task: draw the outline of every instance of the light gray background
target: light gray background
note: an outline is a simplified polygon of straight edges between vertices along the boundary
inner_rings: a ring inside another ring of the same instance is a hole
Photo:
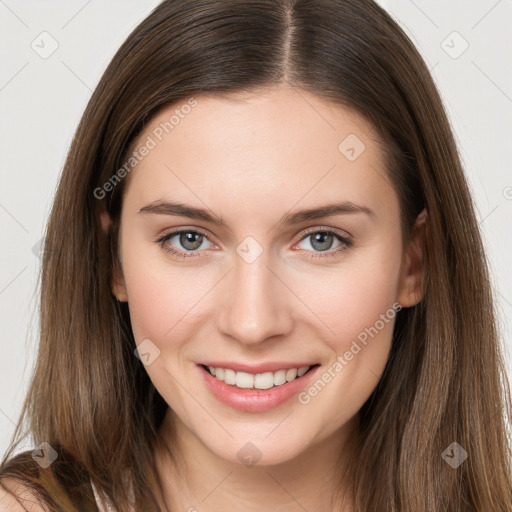
[[[59,175],[75,129],[92,91],[109,61],[128,34],[159,2],[155,0],[78,0],[42,1],[0,0],[0,234],[2,246],[0,253],[0,453],[5,451],[20,410],[34,361],[38,327],[36,286],[40,263],[37,251]],[[424,56],[443,95],[461,150],[466,170],[476,201],[481,226],[488,252],[499,310],[509,374],[512,379],[512,321],[512,276],[509,268],[512,261],[512,177],[511,166],[512,104],[511,41],[512,0],[454,0],[446,1],[380,0],[407,32]],[[45,55],[56,43],[59,47],[49,56]]]

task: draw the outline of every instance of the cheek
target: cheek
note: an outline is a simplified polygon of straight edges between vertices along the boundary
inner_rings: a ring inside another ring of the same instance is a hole
[[[137,260],[133,260],[133,265],[127,264],[124,273],[128,292],[130,315],[134,337],[137,342],[143,339],[148,338],[158,345],[163,345],[165,340],[180,339],[179,333],[195,314],[195,310],[201,298],[205,293],[205,282],[197,278],[197,274],[190,269],[179,269],[170,265],[154,264],[137,264]]]
[[[392,317],[393,307],[395,296],[396,280],[389,275],[378,275],[372,276],[366,273],[360,275],[352,274],[339,283],[337,288],[334,282],[321,305],[322,316],[330,328],[332,341],[331,346],[338,352],[348,350],[352,340],[364,338],[361,334],[376,325],[380,336],[380,330],[385,338],[389,334],[386,328],[389,322],[387,317]],[[384,325],[382,321],[382,315],[384,315]]]

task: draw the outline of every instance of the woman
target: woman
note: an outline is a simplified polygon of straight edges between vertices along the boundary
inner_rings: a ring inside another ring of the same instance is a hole
[[[91,98],[74,139],[57,192],[46,235],[42,280],[40,352],[16,437],[26,424],[38,448],[14,456],[15,441],[2,464],[3,503],[15,510],[161,510],[215,511],[219,510],[448,511],[509,511],[512,504],[510,457],[506,421],[511,419],[510,395],[497,333],[487,266],[472,201],[443,105],[425,64],[408,38],[384,10],[368,0],[266,1],[163,1],[133,32],[114,57]]]

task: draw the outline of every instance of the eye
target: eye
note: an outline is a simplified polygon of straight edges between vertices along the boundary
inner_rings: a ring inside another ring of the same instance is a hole
[[[157,241],[165,251],[181,259],[198,256],[199,249],[205,249],[208,247],[202,247],[204,242],[209,240],[206,234],[196,230],[186,230],[182,229],[170,233],[158,239]],[[293,248],[297,248],[302,241],[310,240],[309,246],[313,249],[305,249],[310,252],[318,253],[308,257],[314,258],[321,257],[334,257],[347,248],[352,246],[353,242],[348,238],[337,233],[331,230],[325,230],[317,229],[307,233],[301,239],[299,243],[294,245]],[[337,241],[338,245],[336,250],[331,250],[333,243]],[[175,247],[175,243],[181,245],[182,249]]]
[[[179,258],[195,257],[194,253],[200,249],[205,240],[209,240],[207,236],[199,231],[191,230],[179,230],[168,234],[157,240],[165,251],[173,254]],[[184,250],[179,249],[175,249],[171,242],[171,241],[176,238],[176,243],[180,244]],[[186,254],[187,252],[191,253],[190,255]]]
[[[317,229],[309,232],[304,236],[303,236],[299,244],[295,244],[293,248],[298,247],[301,242],[309,240],[309,246],[312,247],[312,251],[321,254],[313,254],[310,258],[325,257],[332,257],[337,255],[349,247],[353,245],[352,240],[331,230],[321,230]],[[330,250],[336,241],[338,241],[338,245],[336,250]]]

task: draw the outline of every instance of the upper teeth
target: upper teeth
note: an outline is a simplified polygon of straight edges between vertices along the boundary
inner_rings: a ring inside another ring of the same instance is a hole
[[[274,386],[278,386],[294,380],[297,376],[300,377],[309,370],[310,366],[305,366],[300,368],[284,369],[273,372],[267,372],[259,374],[252,374],[245,372],[239,372],[229,369],[208,366],[210,373],[218,379],[223,381],[228,384],[241,388],[252,389],[268,389]]]

